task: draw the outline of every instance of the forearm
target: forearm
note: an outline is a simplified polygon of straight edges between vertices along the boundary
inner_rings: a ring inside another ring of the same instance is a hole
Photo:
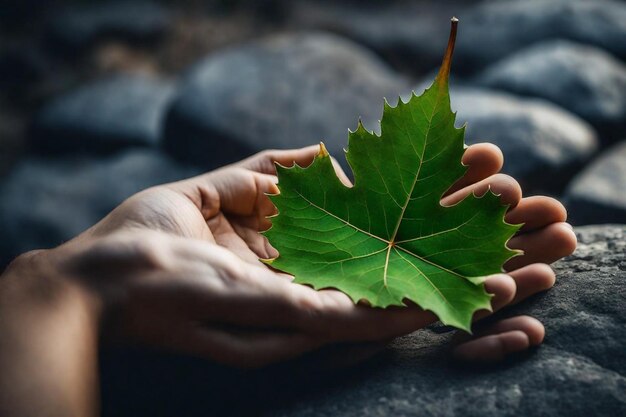
[[[0,416],[89,416],[97,414],[97,345],[98,331],[96,310],[86,294],[78,286],[58,275],[57,271],[34,259],[21,259],[0,278]]]

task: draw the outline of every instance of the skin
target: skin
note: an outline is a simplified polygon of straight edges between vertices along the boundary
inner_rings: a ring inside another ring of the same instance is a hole
[[[305,286],[293,284],[290,277],[266,267],[257,260],[278,255],[258,232],[269,227],[268,217],[275,209],[264,194],[277,192],[274,163],[308,165],[318,151],[317,146],[287,151],[267,151],[233,165],[184,181],[156,187],[137,193],[84,233],[56,249],[28,253],[16,259],[0,279],[0,408],[0,415],[59,415],[98,415],[97,350],[102,343],[143,345],[167,349],[239,367],[257,367],[301,356],[327,345],[346,346],[345,352],[352,360],[369,356],[395,337],[415,331],[437,320],[433,315],[417,307],[378,309],[353,304],[347,296],[335,290],[315,291]],[[560,203],[548,197],[522,197],[520,186],[513,178],[499,173],[503,162],[501,151],[491,144],[469,146],[462,159],[469,171],[443,196],[442,205],[454,204],[469,193],[481,194],[492,188],[510,208],[505,220],[526,225],[508,244],[526,252],[506,263],[504,272],[486,280],[486,289],[495,295],[492,302],[494,312],[554,285],[555,275],[547,264],[573,252],[577,239],[566,221],[566,212]],[[452,353],[460,360],[490,363],[543,342],[544,326],[534,318],[519,316],[476,328],[474,335],[462,338]],[[341,180],[349,186],[348,178],[337,168]],[[477,321],[491,312],[481,311],[475,317]]]

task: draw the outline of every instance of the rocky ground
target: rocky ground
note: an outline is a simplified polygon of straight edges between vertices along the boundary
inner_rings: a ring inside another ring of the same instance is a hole
[[[85,229],[129,195],[150,185],[178,179],[237,160],[262,149],[297,147],[322,141],[340,161],[347,142],[347,128],[354,128],[360,116],[367,128],[376,130],[384,96],[391,102],[415,90],[418,94],[430,83],[443,53],[451,14],[460,17],[459,37],[454,59],[451,98],[459,125],[467,121],[467,142],[492,141],[505,151],[505,171],[517,177],[528,194],[548,193],[564,200],[575,225],[626,223],[626,4],[617,0],[548,0],[458,1],[395,0],[390,2],[302,0],[148,2],[134,0],[116,3],[6,0],[0,22],[0,269],[15,255],[29,249],[54,246]],[[591,226],[578,229],[584,243],[575,255],[559,264],[560,283],[555,290],[522,307],[546,320],[549,336],[546,345],[525,360],[498,371],[477,374],[441,366],[438,347],[449,335],[424,332],[399,341],[381,366],[358,377],[362,383],[332,388],[324,400],[275,415],[471,415],[472,408],[490,415],[523,415],[623,413],[626,389],[624,382],[624,294],[618,282],[624,278],[624,228]]]
[[[537,349],[495,368],[465,368],[450,360],[449,349],[454,333],[445,328],[434,326],[397,340],[381,355],[358,366],[339,370],[323,370],[313,358],[275,368],[254,372],[234,372],[193,359],[141,352],[111,352],[104,356],[105,384],[104,397],[105,415],[128,416],[141,415],[170,416],[183,414],[187,416],[220,415],[290,417],[351,416],[427,416],[440,417],[561,416],[580,417],[622,415],[626,412],[626,226],[622,225],[582,226],[576,229],[580,245],[576,253],[554,265],[559,279],[553,289],[530,299],[507,311],[504,315],[527,314],[541,319],[546,325],[547,335],[544,344]],[[144,381],[153,381],[147,388]]]

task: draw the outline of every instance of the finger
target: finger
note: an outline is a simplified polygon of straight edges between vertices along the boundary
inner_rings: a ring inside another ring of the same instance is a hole
[[[331,160],[336,174],[339,179],[344,185],[348,187],[352,187],[352,183],[343,170],[343,169],[339,164],[335,158],[331,156]]]
[[[441,201],[442,205],[447,206],[454,205],[471,193],[477,196],[483,196],[489,190],[495,194],[500,196],[500,201],[504,204],[514,207],[518,204],[522,196],[521,188],[518,182],[510,176],[503,174],[496,174],[476,183],[463,188],[445,197]]]
[[[484,326],[477,326],[474,332],[475,338],[491,335],[503,333],[516,330],[522,331],[528,336],[530,346],[536,346],[542,343],[545,335],[545,329],[542,323],[538,320],[529,316],[523,315],[497,321],[497,322]]]
[[[254,171],[262,173],[276,175],[275,163],[289,167],[295,164],[305,167],[311,164],[320,151],[322,145],[313,145],[304,148],[292,150],[268,150],[260,153],[246,160],[242,161],[241,166]],[[332,157],[333,166],[338,177],[345,185],[349,186],[352,184],[337,161]]]
[[[318,300],[309,314],[305,316],[301,323],[301,328],[306,329],[317,336],[332,342],[368,342],[383,341],[412,332],[436,321],[436,316],[432,313],[415,306],[405,307],[374,308],[360,304],[356,305],[347,295],[336,290],[323,290],[318,292],[319,296]]]
[[[563,257],[571,254],[575,250],[577,242],[576,236],[572,228],[566,223],[555,223],[539,230],[513,237],[507,245],[513,249],[519,249],[523,251],[523,255],[514,257],[505,263],[504,268],[508,271],[514,270],[533,263],[551,263]]]
[[[489,314],[499,310],[510,303],[514,298],[517,291],[517,285],[515,280],[511,276],[504,274],[498,274],[490,277],[484,282],[485,290],[489,293],[494,295],[491,302],[493,312],[481,312]],[[482,313],[478,312],[475,316]]]
[[[556,279],[554,271],[547,264],[532,264],[510,272],[511,277],[515,280],[517,289],[514,299],[512,300],[510,304],[515,304],[535,294],[549,289],[554,286]]]
[[[518,316],[499,321],[485,326],[476,326],[473,337],[459,333],[454,337],[460,342],[454,353],[457,358],[468,360],[495,361],[503,359],[506,354],[523,350],[531,346],[536,346],[542,343],[545,335],[545,329],[542,323],[532,317],[526,316]],[[528,337],[528,345],[521,336],[513,337],[507,335],[509,332],[521,331]],[[499,336],[504,334],[504,340],[498,340],[492,336]]]
[[[305,167],[311,164],[311,163],[320,150],[320,146],[317,144],[298,149],[280,150],[266,150],[250,157],[235,165],[237,165],[256,172],[275,175],[276,174],[275,163],[285,166],[291,166],[295,164]]]
[[[495,145],[488,143],[481,143],[470,145],[465,151],[462,158],[462,164],[469,167],[463,177],[456,182],[445,194],[447,196],[459,190],[484,179],[499,172],[503,164],[503,155],[500,149]]]
[[[469,362],[488,363],[498,362],[504,359],[508,355],[516,352],[520,352],[529,348],[530,344],[529,336],[521,330],[515,330],[493,335],[485,336],[457,346],[453,351],[453,355],[457,360]]]
[[[513,271],[509,275],[501,274],[495,275],[489,278],[485,283],[485,289],[490,293],[495,295],[492,301],[492,312],[482,310],[475,313],[474,318],[475,322],[507,306],[521,301],[532,295],[550,288],[555,284],[555,277],[554,273],[550,267],[544,264],[535,264]]]
[[[194,354],[209,358],[221,363],[241,368],[256,368],[276,362],[293,358],[318,348],[320,343],[301,333],[290,333],[286,334],[276,333],[263,333],[244,331],[231,332],[224,330],[208,327],[198,326],[190,335],[188,339],[188,349]]]
[[[321,304],[303,325],[311,330],[319,333],[333,341],[379,341],[389,339],[409,333],[424,327],[436,321],[436,317],[432,312],[423,310],[418,307],[390,307],[386,309],[372,308],[360,305],[355,306],[353,302],[344,294],[334,290],[319,291],[321,298]],[[500,274],[489,278],[485,283],[485,287],[488,292],[494,294],[492,301],[493,309],[496,310],[511,302],[516,292],[514,279],[504,274]],[[490,314],[487,310],[480,312],[484,315]]]
[[[257,173],[240,167],[228,167],[219,170],[167,185],[165,186],[184,195],[192,201],[201,212],[206,220],[221,210],[239,215],[251,215],[256,213],[260,217],[272,214],[274,207],[269,200],[266,195],[278,192],[276,185],[277,179],[275,175]]]
[[[553,223],[565,222],[567,218],[567,213],[564,207],[558,200],[544,196],[533,196],[531,197],[523,198],[516,207],[508,211],[505,217],[505,221],[511,224],[524,224],[521,229],[522,232],[527,232],[539,229]]]
[[[484,283],[486,291],[494,296],[491,301],[492,311],[480,310],[474,313],[473,321],[477,321],[485,317],[490,315],[511,303],[517,292],[517,283],[511,276],[504,274],[497,274],[489,277]]]
[[[258,264],[258,256],[234,229],[226,217],[220,213],[208,220],[207,224],[212,233],[216,243],[234,253],[243,260],[249,263]],[[256,236],[260,236],[256,232]]]
[[[267,194],[274,194],[278,192],[278,188],[276,187],[277,179],[274,175],[262,174],[252,172],[245,170],[238,170],[234,169],[231,171],[225,171],[221,173],[222,175],[209,179],[215,187],[219,195],[220,209],[225,212],[236,215],[247,216],[255,215],[258,220],[275,213],[275,208],[267,196]]]
[[[232,219],[231,226],[237,234],[245,243],[248,247],[258,258],[265,259],[269,259],[277,257],[279,254],[277,250],[273,248],[266,237],[259,233],[260,230],[265,230],[270,227],[265,223],[259,226],[249,218],[242,218],[240,219]]]

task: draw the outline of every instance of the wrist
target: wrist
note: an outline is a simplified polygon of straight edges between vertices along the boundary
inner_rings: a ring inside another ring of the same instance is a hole
[[[30,251],[17,257],[7,268],[0,278],[0,311],[15,313],[23,312],[31,316],[38,313],[47,314],[52,311],[75,309],[80,310],[80,314],[87,315],[86,319],[98,326],[100,319],[100,304],[95,296],[77,280],[65,272],[63,256],[60,249]]]
[[[81,415],[94,415],[97,403],[97,356],[99,340],[99,310],[89,294],[62,273],[56,262],[56,253],[52,250],[27,253],[16,259],[0,278],[0,390],[0,415],[39,415],[44,409],[50,416]]]

